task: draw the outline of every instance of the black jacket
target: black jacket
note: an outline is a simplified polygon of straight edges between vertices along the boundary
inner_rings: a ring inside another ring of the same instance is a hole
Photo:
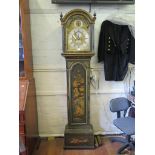
[[[128,68],[128,64],[129,62],[133,64],[135,64],[135,40],[130,31],[128,27],[128,25],[117,25],[107,20],[102,23],[100,32],[98,50],[98,62],[104,61],[104,68],[105,76],[105,80],[110,81],[122,81],[124,78],[127,72]]]

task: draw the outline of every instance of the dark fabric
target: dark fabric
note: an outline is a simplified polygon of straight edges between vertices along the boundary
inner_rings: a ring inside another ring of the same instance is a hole
[[[131,107],[129,110],[129,116],[135,118],[135,107]]]
[[[127,72],[128,68],[128,64],[129,62],[133,64],[135,64],[135,40],[130,31],[128,27],[128,25],[117,25],[107,20],[102,23],[100,32],[98,50],[98,62],[102,62],[103,60],[104,64],[105,80],[110,81],[122,81],[124,78]]]

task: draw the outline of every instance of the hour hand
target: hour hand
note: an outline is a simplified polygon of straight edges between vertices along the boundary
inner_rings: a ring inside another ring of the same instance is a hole
[[[77,39],[75,35],[73,35],[73,38],[76,40]]]

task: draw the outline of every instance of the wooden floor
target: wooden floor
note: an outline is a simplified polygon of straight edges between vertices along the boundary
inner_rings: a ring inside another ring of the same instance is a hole
[[[64,143],[64,139],[62,138],[54,138],[56,139],[48,140],[42,140],[41,142],[38,150],[34,151],[33,155],[117,155],[117,151],[121,145],[120,143],[111,143],[109,139],[110,138],[102,138],[102,146],[98,147],[94,149],[86,149],[78,150],[80,149],[74,150],[75,149],[69,150],[64,150],[63,147]],[[126,155],[133,155],[135,154],[128,151],[127,151],[123,154]]]

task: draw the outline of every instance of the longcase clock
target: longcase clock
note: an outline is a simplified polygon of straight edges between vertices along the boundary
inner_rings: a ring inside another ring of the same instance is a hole
[[[64,56],[66,60],[67,80],[67,105],[68,119],[68,123],[65,128],[64,139],[64,148],[94,148],[94,138],[93,127],[90,123],[90,60],[93,55],[94,43],[93,39],[94,37],[94,25],[96,17],[91,15],[87,12],[83,10],[79,9],[74,9],[69,12],[64,16],[61,14],[60,18],[62,26],[63,46],[63,51],[62,56]]]

